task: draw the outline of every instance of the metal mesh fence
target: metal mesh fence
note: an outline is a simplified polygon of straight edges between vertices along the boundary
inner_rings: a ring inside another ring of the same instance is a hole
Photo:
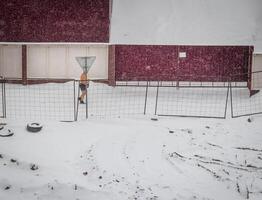
[[[258,72],[253,72],[252,75],[252,89],[255,90],[260,90],[262,87],[262,71],[256,71]]]
[[[41,119],[55,120],[74,121],[74,82],[72,81],[70,82],[57,84],[55,83],[51,83],[32,85],[26,85],[26,86],[18,84],[6,84],[6,100],[7,114],[7,118],[14,119],[28,119],[32,120]]]
[[[182,116],[195,117],[218,118],[225,118],[226,116],[229,87],[213,88],[215,87],[200,87],[158,87],[158,93],[156,101],[156,114],[164,116]]]
[[[231,88],[231,108],[232,118],[237,117],[250,115],[262,113],[262,97],[259,93],[255,95],[250,97],[250,92],[248,88]]]
[[[133,86],[128,87],[116,86],[114,87],[101,83],[90,82],[90,86],[87,90],[87,106],[79,104],[78,109],[78,119],[82,119],[85,118],[86,110],[87,108],[88,117],[96,117],[100,118],[111,117],[123,117],[133,115],[140,115],[144,114],[146,93],[146,87],[131,87]],[[75,85],[78,86],[78,83]]]
[[[232,117],[236,117],[262,113],[262,93],[256,93],[261,86],[261,73],[255,73],[251,75],[254,90],[248,90],[246,82],[236,82],[232,83],[222,82],[193,82],[149,81],[136,81],[118,82],[116,87],[106,85],[108,84],[90,81],[90,85],[87,90],[87,94],[84,100],[86,104],[79,104],[78,98],[81,92],[79,88],[79,81],[75,80],[69,81],[65,83],[51,83],[28,85],[15,84],[0,82],[0,117],[6,117],[10,119],[29,119],[34,120],[41,119],[67,121],[71,121],[79,119],[84,119],[92,117],[98,118],[136,116],[146,114],[154,114],[164,116],[185,116],[192,117],[225,118],[228,106],[231,105],[231,113]],[[229,99],[231,104],[227,104]]]
[[[262,114],[262,95],[260,90],[262,87],[262,72],[253,72],[251,78],[252,76],[252,81],[251,92],[250,89],[246,87],[242,88],[237,88],[231,87],[231,114],[233,118],[236,117],[246,116],[251,115],[258,114]]]
[[[250,92],[248,88],[231,88],[231,113],[233,118],[235,117],[239,117],[244,116],[258,114],[262,114],[262,96],[260,92],[252,96],[250,96]]]
[[[1,118],[5,117],[5,107],[6,109],[5,102],[5,85],[4,80],[1,80],[0,78],[0,116]]]

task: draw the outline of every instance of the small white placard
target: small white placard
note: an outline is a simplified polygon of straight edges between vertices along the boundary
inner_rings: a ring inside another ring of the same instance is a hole
[[[186,52],[179,52],[179,58],[186,58]]]

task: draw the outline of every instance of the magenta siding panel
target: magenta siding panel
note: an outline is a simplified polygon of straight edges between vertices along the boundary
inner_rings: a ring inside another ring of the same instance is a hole
[[[227,81],[231,80],[238,81],[247,81],[247,76],[245,75],[232,77],[231,75],[247,73],[248,71],[248,55],[249,46],[186,46],[168,45],[164,46],[160,45],[116,45],[115,50],[116,53],[115,58],[115,72],[117,81],[126,80],[169,80],[178,81],[176,80],[185,81]],[[179,58],[179,52],[186,52],[186,58]]]
[[[3,42],[109,42],[109,0],[32,0],[23,1],[21,0],[0,0],[0,41]]]
[[[170,46],[152,45],[153,46],[130,45],[116,45],[115,50],[115,66],[116,80],[156,80],[160,79],[165,73],[164,78],[167,80],[172,80],[173,76],[177,69],[176,67],[178,60],[177,56],[178,52],[177,49]]]

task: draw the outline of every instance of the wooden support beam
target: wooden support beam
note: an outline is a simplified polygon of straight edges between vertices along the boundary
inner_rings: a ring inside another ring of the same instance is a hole
[[[115,45],[109,45],[108,48],[108,78],[109,84],[110,86],[114,86],[116,85],[115,74]]]
[[[26,85],[27,83],[27,45],[22,45],[22,84]]]

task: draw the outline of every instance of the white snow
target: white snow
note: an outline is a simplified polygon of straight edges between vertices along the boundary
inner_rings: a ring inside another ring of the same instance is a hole
[[[158,0],[113,0],[113,9],[111,21],[111,27],[110,42],[118,44],[159,44],[192,45],[255,45],[255,52],[262,52],[262,0],[208,0]]]
[[[3,129],[10,129],[15,133],[13,137],[4,138],[0,137],[0,199],[16,200],[47,199],[94,199],[99,200],[110,199],[114,200],[135,199],[185,200],[192,199],[220,200],[229,199],[248,199],[258,200],[262,198],[262,116],[255,116],[248,122],[248,117],[220,119],[181,118],[177,117],[171,118],[153,116],[159,120],[151,120],[152,114],[141,117],[110,119],[101,119],[91,118],[74,122],[63,122],[40,120],[44,128],[38,133],[31,133],[26,131],[26,126],[29,122],[24,118],[0,119],[8,124]],[[46,92],[50,90],[50,95],[54,94],[52,88],[60,88],[55,84],[45,84],[41,86]],[[98,84],[90,85],[94,87],[112,92],[110,87],[103,87]],[[37,86],[27,87],[31,98]],[[115,91],[114,96],[118,96],[119,89]],[[30,112],[34,113],[36,108],[32,107]],[[12,99],[18,103],[21,99]],[[136,92],[131,87],[130,92]]]

